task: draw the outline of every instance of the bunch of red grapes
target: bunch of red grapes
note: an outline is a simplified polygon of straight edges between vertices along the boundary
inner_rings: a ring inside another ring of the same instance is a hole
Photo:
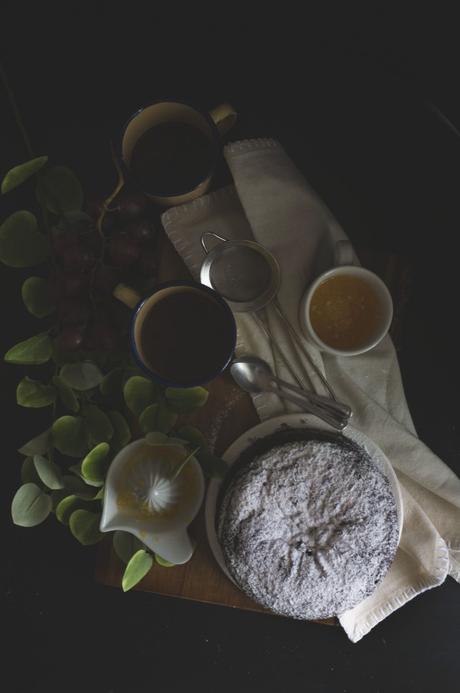
[[[68,352],[77,350],[113,352],[119,349],[128,330],[130,311],[112,296],[112,292],[117,283],[125,282],[139,288],[155,279],[157,264],[157,238],[156,225],[152,219],[151,205],[145,196],[135,193],[129,194],[125,193],[114,199],[105,215],[102,226],[103,238],[99,232],[96,225],[104,202],[95,201],[89,206],[88,215],[75,215],[74,219],[64,219],[52,230],[55,259],[55,270],[50,278],[50,289],[56,301],[59,326],[55,344],[59,351]]]

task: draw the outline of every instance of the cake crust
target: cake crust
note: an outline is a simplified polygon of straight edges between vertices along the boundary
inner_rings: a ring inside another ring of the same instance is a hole
[[[313,436],[308,440],[295,439],[277,444],[273,441],[263,442],[243,457],[225,486],[218,505],[217,520],[217,533],[228,571],[242,590],[261,605],[277,613],[299,619],[322,619],[338,615],[357,604],[372,593],[391,565],[398,543],[398,521],[396,503],[388,480],[364,449],[343,436]]]

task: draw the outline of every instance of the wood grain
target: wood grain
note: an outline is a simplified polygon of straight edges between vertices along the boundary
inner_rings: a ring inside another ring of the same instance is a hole
[[[164,568],[156,565],[136,588],[143,591],[247,610],[267,612],[243,594],[221,571],[214,559],[207,541],[203,508],[190,528],[190,533],[196,543],[196,549],[192,558],[186,565]],[[210,393],[206,407],[183,420],[197,426],[214,446],[217,454],[221,454],[240,435],[259,422],[250,397],[237,388],[227,372],[213,381],[208,387]],[[358,254],[363,265],[379,274],[390,289],[394,301],[395,313],[392,329],[392,335],[397,347],[401,332],[402,317],[410,292],[410,271],[405,263],[395,256],[371,252],[362,248]],[[110,535],[101,545],[97,560],[96,579],[104,584],[120,588],[124,565],[112,551]],[[161,262],[159,272],[159,282],[173,278],[188,278],[189,274],[177,253],[164,236],[161,241]],[[335,618],[318,623],[335,624]]]

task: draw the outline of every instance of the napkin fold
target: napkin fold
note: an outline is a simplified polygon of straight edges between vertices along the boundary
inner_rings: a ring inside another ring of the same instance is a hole
[[[256,139],[230,144],[223,150],[235,184],[184,205],[170,209],[161,216],[167,234],[193,275],[197,280],[204,255],[200,242],[201,233],[211,231],[230,239],[255,239],[273,253],[280,264],[282,281],[278,297],[282,307],[311,358],[332,385],[338,398],[350,404],[353,410],[352,425],[373,439],[391,461],[401,486],[404,506],[404,520],[401,540],[392,566],[373,594],[358,605],[340,615],[339,619],[349,638],[355,643],[383,619],[415,596],[442,583],[449,574],[460,583],[460,480],[417,436],[405,398],[395,349],[389,336],[370,352],[355,357],[338,357],[319,352],[303,338],[298,322],[298,306],[306,287],[318,274],[332,266],[334,245],[347,237],[329,210],[313,191],[277,141],[270,139]],[[293,378],[276,351],[272,349],[260,324],[251,314],[235,314],[238,327],[237,353],[258,355],[270,363],[279,376],[291,382]],[[312,389],[324,394],[320,381],[302,352],[292,341],[278,313],[270,305],[265,313],[271,332],[286,355],[299,380]],[[297,409],[270,394],[252,397],[261,421]]]

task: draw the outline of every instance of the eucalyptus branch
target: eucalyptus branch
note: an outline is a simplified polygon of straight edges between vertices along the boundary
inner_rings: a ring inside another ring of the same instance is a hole
[[[16,100],[9,84],[9,81],[5,70],[2,64],[0,64],[0,76],[6,92],[8,100],[12,109],[18,129],[20,130],[25,148],[29,157],[33,158],[34,156],[29,137],[25,128],[22,117],[17,104]]]

